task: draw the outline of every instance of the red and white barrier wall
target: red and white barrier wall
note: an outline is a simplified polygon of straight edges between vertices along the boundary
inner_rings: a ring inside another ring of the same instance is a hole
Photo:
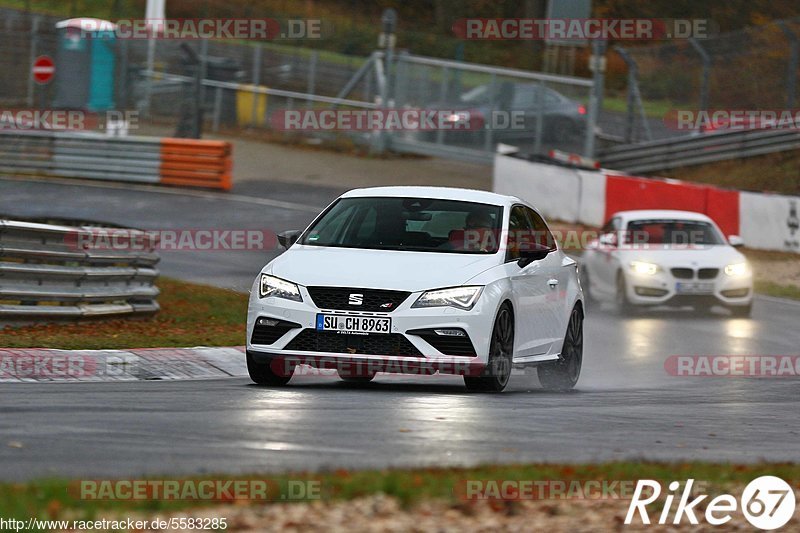
[[[498,153],[494,162],[494,191],[519,197],[533,204],[548,218],[597,226],[601,226],[614,212],[638,209],[678,209],[705,213],[716,222],[727,236],[740,235],[748,247],[759,249],[800,252],[800,198],[773,194],[743,192],[671,179],[628,176],[608,170],[588,171],[529,161]]]

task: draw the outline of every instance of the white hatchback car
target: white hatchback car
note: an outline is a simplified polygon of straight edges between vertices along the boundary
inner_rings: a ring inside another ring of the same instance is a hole
[[[751,269],[745,258],[735,247],[743,244],[738,236],[730,236],[726,239],[716,224],[706,215],[694,212],[670,210],[637,210],[615,213],[601,230],[599,238],[589,243],[581,261],[581,281],[588,300],[615,301],[622,312],[627,312],[638,306],[668,305],[672,306],[689,305],[705,310],[717,305],[727,307],[736,316],[750,316],[753,297],[753,278]]]
[[[336,199],[303,231],[282,232],[278,240],[289,249],[264,267],[252,286],[247,323],[247,364],[253,382],[278,386],[287,383],[298,365],[335,369],[345,381],[370,381],[378,371],[411,374],[445,373],[463,375],[469,390],[502,391],[506,386],[513,366],[536,366],[543,387],[562,391],[574,387],[579,377],[583,355],[583,304],[576,263],[559,249],[542,218],[533,208],[517,198],[473,190],[429,187],[381,187],[353,190]]]

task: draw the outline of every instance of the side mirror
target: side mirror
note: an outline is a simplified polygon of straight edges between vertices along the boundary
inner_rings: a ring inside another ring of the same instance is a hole
[[[599,236],[598,240],[600,245],[610,247],[616,247],[618,242],[616,233],[606,233]]]
[[[551,248],[541,244],[534,243],[527,247],[524,248],[519,251],[519,257],[518,264],[522,269],[533,262],[543,259],[548,256],[551,252],[555,251],[555,248]]]
[[[736,235],[729,235],[728,240],[729,244],[734,247],[741,247],[745,244],[743,240],[740,236]]]
[[[298,239],[303,232],[300,230],[288,230],[278,234],[277,237],[279,244],[286,249],[290,248]]]

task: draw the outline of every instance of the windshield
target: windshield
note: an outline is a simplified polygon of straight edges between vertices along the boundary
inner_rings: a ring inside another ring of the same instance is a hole
[[[723,245],[725,241],[713,225],[702,221],[680,220],[641,220],[628,223],[628,233],[625,240],[630,243],[645,244],[686,245]]]
[[[482,254],[496,253],[498,249],[498,237],[502,218],[502,206],[453,200],[401,197],[361,197],[357,198],[341,198],[302,236],[301,245],[370,249]]]

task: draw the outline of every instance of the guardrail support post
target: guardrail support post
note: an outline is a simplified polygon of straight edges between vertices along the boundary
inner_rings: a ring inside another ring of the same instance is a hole
[[[701,58],[703,66],[700,97],[700,111],[707,111],[709,104],[709,87],[710,79],[711,57],[695,38],[689,38],[688,41]]]
[[[794,108],[796,89],[798,64],[800,61],[800,41],[796,33],[789,28],[783,20],[776,23],[790,42],[790,56],[789,56],[786,86],[787,93],[786,108],[790,110]]]

